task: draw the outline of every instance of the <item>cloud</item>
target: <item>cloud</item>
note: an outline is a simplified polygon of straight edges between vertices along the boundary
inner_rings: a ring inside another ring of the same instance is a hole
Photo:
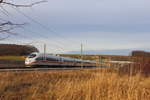
[[[45,42],[53,44],[52,48],[58,48],[54,46],[56,44],[68,50],[73,50],[80,47],[80,43],[84,41],[87,46],[87,50],[91,48],[95,50],[103,48],[108,49],[135,48],[148,47],[150,41],[148,37],[150,37],[149,33],[150,31],[150,27],[149,29],[150,23],[150,1],[146,0],[48,0],[48,3],[41,4],[31,8],[24,8],[18,9],[26,15],[30,17],[29,19],[22,14],[17,12],[16,10],[9,8],[9,12],[14,15],[8,18],[13,20],[17,22],[28,22],[30,25],[25,26],[25,30],[15,30],[28,37],[26,40],[32,39],[37,40],[41,40]],[[17,0],[19,4],[22,1]],[[70,42],[70,40],[73,41],[74,42]],[[30,20],[34,19],[35,21]],[[71,45],[72,47],[67,46]],[[31,1],[37,1],[33,0]]]

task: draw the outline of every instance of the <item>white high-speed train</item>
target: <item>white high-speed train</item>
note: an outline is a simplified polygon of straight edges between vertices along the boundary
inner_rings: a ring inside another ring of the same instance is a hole
[[[84,60],[72,58],[66,57],[56,56],[51,54],[39,53],[33,52],[35,53],[32,53],[28,56],[27,56],[25,60],[25,64],[27,67],[38,66],[82,66],[80,65],[85,66],[89,66],[93,67],[97,64],[96,63],[95,61]]]

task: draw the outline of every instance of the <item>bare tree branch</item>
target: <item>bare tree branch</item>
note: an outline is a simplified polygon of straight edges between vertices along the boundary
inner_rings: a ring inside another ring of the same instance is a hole
[[[10,37],[10,35],[9,35],[5,37],[0,37],[0,41],[3,40],[4,40]]]
[[[0,3],[4,2],[2,1],[4,0],[0,0]]]
[[[31,7],[37,4],[43,3],[48,1],[45,0],[36,2],[26,5],[14,4],[9,2],[5,2],[2,0],[0,2],[1,4],[5,4],[16,7]]]
[[[9,35],[3,38],[1,37],[0,36],[0,40],[3,40],[9,37],[10,37],[10,35],[15,35],[17,34],[11,31],[13,30],[17,27],[19,27],[23,25],[25,25],[25,23],[21,24],[16,24],[10,21],[0,21],[0,34],[4,34],[4,33]],[[2,4],[3,4],[15,7],[17,8],[18,7],[31,7],[38,4],[43,3],[48,1],[44,0],[36,2],[29,4],[25,5],[27,4],[16,4],[9,2],[8,2],[5,0],[0,0],[0,6],[4,14],[7,15],[7,13],[10,13],[8,11],[3,8]]]
[[[15,24],[9,21],[7,22],[0,23],[0,33],[3,34],[17,35],[17,33],[11,31],[14,29],[23,25],[25,25],[25,23],[23,24]],[[3,38],[0,37],[0,40],[4,40],[5,39],[9,37]]]

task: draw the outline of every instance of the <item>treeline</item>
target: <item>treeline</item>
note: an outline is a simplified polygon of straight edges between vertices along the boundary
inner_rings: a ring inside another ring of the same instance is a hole
[[[132,56],[139,57],[150,57],[150,52],[140,51],[132,51]]]
[[[29,45],[23,45],[9,44],[0,44],[0,56],[24,56],[28,55],[33,52],[39,52],[37,48],[33,46]]]

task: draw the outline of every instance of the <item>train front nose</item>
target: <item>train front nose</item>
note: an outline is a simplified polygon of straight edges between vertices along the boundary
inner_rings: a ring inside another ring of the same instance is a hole
[[[26,58],[25,63],[26,66],[31,65],[33,65],[31,64],[35,61],[34,60]]]
[[[25,65],[29,65],[30,64],[30,60],[27,58],[26,57],[25,64]]]
[[[37,54],[33,53],[29,55],[25,60],[25,65],[27,66],[31,66],[35,61],[35,57],[36,59]]]

